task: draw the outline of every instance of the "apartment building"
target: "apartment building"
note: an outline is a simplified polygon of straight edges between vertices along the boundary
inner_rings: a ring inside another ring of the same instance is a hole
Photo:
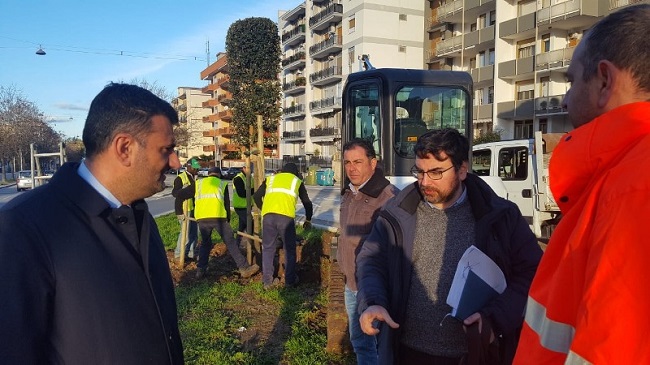
[[[586,30],[600,18],[622,7],[638,3],[649,3],[645,0],[429,0],[427,12],[426,31],[428,35],[425,47],[425,65],[429,69],[463,70],[471,73],[474,83],[474,102],[473,111],[475,136],[494,131],[500,132],[502,139],[521,138],[531,138],[534,131],[553,132],[565,132],[573,128],[560,104],[570,85],[565,81],[565,73],[570,63],[573,52]]]
[[[185,163],[189,158],[199,156],[205,153],[202,146],[212,144],[212,139],[205,135],[210,128],[203,123],[203,118],[210,112],[202,106],[211,97],[199,88],[191,87],[177,87],[177,97],[173,99],[172,104],[178,112],[179,118],[179,122],[187,131],[187,139],[178,145],[177,149],[181,163]]]
[[[231,138],[235,131],[230,125],[232,118],[232,110],[229,109],[229,103],[232,99],[232,95],[228,90],[229,85],[228,65],[228,61],[226,53],[221,52],[217,54],[217,60],[200,73],[201,80],[206,80],[210,83],[201,90],[208,95],[208,99],[204,101],[202,105],[208,113],[201,120],[207,128],[203,135],[211,142],[202,146],[204,153],[210,154],[214,157],[215,161],[232,160],[241,158],[239,146],[231,142]]]
[[[278,25],[281,39],[282,61],[281,81],[283,85],[283,117],[280,126],[280,156],[301,164],[330,166],[332,157],[340,155],[341,143],[341,126],[342,90],[347,75],[363,69],[358,57],[368,53],[375,67],[423,68],[425,6],[422,0],[308,0],[287,11],[280,11]]]

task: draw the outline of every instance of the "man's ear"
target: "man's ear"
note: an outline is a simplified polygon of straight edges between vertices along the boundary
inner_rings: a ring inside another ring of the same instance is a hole
[[[131,135],[124,133],[117,133],[114,137],[111,143],[110,149],[112,153],[120,163],[125,166],[130,166],[133,162],[133,160],[135,145],[137,142]]]
[[[377,164],[377,160],[378,159],[374,158],[370,160],[371,162],[371,167],[373,171],[376,168]]]
[[[460,176],[461,181],[464,181],[466,178],[469,171],[468,163],[467,161],[463,161],[463,162],[458,170],[459,178]]]
[[[598,89],[598,98],[597,103],[599,108],[605,108],[609,103],[612,97],[616,87],[616,83],[620,81],[618,77],[620,70],[611,62],[607,60],[603,60],[598,63],[596,76]]]

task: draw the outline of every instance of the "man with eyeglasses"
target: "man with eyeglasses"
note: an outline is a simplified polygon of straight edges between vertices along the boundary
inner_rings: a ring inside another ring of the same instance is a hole
[[[415,166],[411,170],[417,181],[400,192],[381,212],[357,257],[357,281],[361,328],[366,334],[378,336],[379,364],[457,364],[469,353],[465,330],[470,327],[478,332],[498,355],[498,364],[510,364],[516,347],[529,287],[542,254],[535,237],[515,204],[499,197],[478,177],[469,173],[469,141],[455,129],[431,130],[420,137],[415,147],[416,159]],[[477,312],[462,321],[450,316],[451,308],[446,301],[458,263],[466,249],[473,245],[489,256],[503,271],[507,284],[505,291]]]

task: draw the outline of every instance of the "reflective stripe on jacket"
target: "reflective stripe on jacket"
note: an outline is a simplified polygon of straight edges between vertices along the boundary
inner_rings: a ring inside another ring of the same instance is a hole
[[[232,200],[234,209],[235,208],[245,208],[247,207],[246,200],[246,196],[241,197],[240,195],[239,197],[237,190],[234,185],[234,179],[241,178],[244,183],[245,188],[248,188],[246,182],[247,181],[246,177],[244,173],[240,172],[233,179],[233,200]]]
[[[227,218],[227,214],[224,203],[225,190],[228,184],[223,182],[218,177],[210,176],[205,178],[201,179],[196,182],[195,207],[195,218],[198,220],[208,218]]]
[[[566,134],[554,150],[549,168],[551,189],[563,215],[562,219],[553,233],[530,290],[524,324],[514,364],[650,364],[650,347],[646,336],[650,323],[646,314],[650,305],[650,291],[646,290],[650,242],[645,227],[650,216],[650,149],[650,102],[639,102],[619,107]]]
[[[299,189],[302,182],[298,177],[290,173],[283,172],[266,178],[266,192],[264,196],[264,202],[262,206],[262,217],[268,213],[273,213],[295,218],[296,210],[296,205]]]
[[[183,201],[183,210],[184,214],[189,215],[187,214],[193,210],[194,210],[194,199],[187,199]],[[184,187],[189,186],[191,183],[188,177],[188,175],[187,171],[183,171],[182,173],[177,176],[181,179],[182,185]]]

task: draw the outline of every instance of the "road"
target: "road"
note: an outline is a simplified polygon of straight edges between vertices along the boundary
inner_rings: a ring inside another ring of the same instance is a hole
[[[322,186],[306,186],[309,195],[314,205],[314,215],[312,218],[312,224],[320,229],[336,230],[338,226],[339,218],[340,191],[338,187]],[[171,187],[173,183],[174,175],[167,175],[166,183],[167,187],[164,191],[158,193],[151,197],[146,199],[151,213],[156,216],[172,213],[174,208],[174,199],[171,195]],[[0,187],[0,208],[5,204],[20,194],[24,194],[24,192],[18,193],[14,184],[14,186]],[[301,222],[305,220],[305,213],[302,204],[298,200],[296,221]],[[232,184],[228,185],[232,190]],[[230,195],[232,198],[232,191]]]

